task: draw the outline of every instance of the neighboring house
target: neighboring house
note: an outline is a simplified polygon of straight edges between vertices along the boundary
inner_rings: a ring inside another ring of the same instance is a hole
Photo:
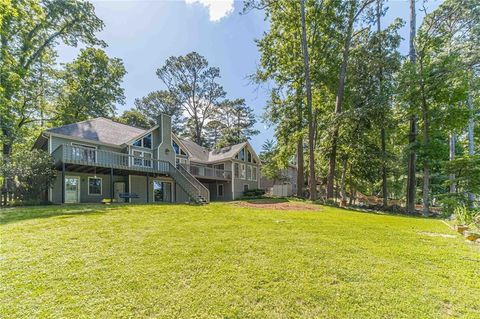
[[[265,190],[269,193],[273,195],[280,196],[289,196],[293,194],[297,194],[297,178],[298,170],[296,164],[289,164],[288,167],[280,170],[279,175],[280,176],[277,180],[270,179],[264,176],[261,177],[260,187]]]
[[[48,194],[49,200],[55,203],[91,203],[100,202],[104,199],[115,199],[120,202],[144,203],[155,202],[208,202],[212,200],[232,200],[241,197],[244,190],[248,189],[259,188],[260,178],[260,160],[248,142],[242,143],[217,150],[211,151],[191,141],[178,138],[171,132],[171,117],[162,114],[157,125],[146,130],[115,122],[105,118],[98,118],[45,130],[34,143],[34,148],[42,149],[51,153],[55,161],[55,166],[59,173]]]

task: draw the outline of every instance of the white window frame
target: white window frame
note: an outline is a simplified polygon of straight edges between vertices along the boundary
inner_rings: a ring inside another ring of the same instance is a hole
[[[74,147],[88,149],[94,150],[95,157],[93,163],[97,163],[97,153],[98,147],[94,145],[91,145],[74,142],[71,142],[71,146]]]
[[[243,184],[243,191],[245,191],[249,190],[249,184]],[[248,189],[245,189],[245,185],[247,188]]]
[[[66,180],[69,178],[74,178],[78,179],[77,197],[78,201],[75,203],[81,203],[81,177],[79,176],[70,175],[66,175],[63,182],[64,185],[63,186],[66,193]]]
[[[224,185],[222,184],[217,184],[217,196],[220,197],[224,197],[225,191]],[[218,194],[220,193],[219,190],[221,186],[222,190],[222,195]]]
[[[234,178],[240,178],[240,164],[238,163],[234,163],[234,171],[233,174]],[[238,167],[238,175],[236,175],[236,170],[235,168]]]
[[[256,166],[252,166],[252,178],[253,181],[257,181],[258,177],[257,179],[257,171],[258,171]],[[255,173],[254,175],[253,173],[254,171]]]
[[[246,178],[246,164],[240,164],[240,178],[245,180]]]
[[[246,180],[252,180],[252,166],[250,165],[246,165]],[[250,170],[250,176],[248,173]]]
[[[153,148],[153,135],[150,131],[150,133],[144,135],[140,138],[132,142],[132,146],[135,147],[139,147],[152,150]],[[149,134],[151,137],[151,147],[145,147],[143,141],[144,138],[148,136]],[[141,141],[140,146],[134,145],[139,140]]]
[[[140,150],[136,149],[132,149],[132,154],[134,157],[132,160],[132,165],[136,167],[152,167],[153,161],[153,152]],[[142,159],[142,164],[140,165],[135,163],[135,161],[137,158],[143,158]],[[144,154],[147,153],[151,155],[152,156],[148,159],[145,159]],[[150,165],[145,165],[145,160],[150,161]],[[137,152],[141,154],[141,156],[139,156],[135,155],[135,152]],[[135,157],[137,157],[136,159]]]
[[[101,177],[96,177],[92,176],[94,177],[88,177],[87,185],[88,195],[91,196],[102,196],[103,194],[103,178]],[[100,181],[100,194],[92,194],[90,191],[90,180],[93,179],[99,179]]]

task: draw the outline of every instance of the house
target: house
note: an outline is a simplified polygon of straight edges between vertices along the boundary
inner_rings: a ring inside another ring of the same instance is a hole
[[[237,199],[242,196],[243,190],[259,188],[260,178],[260,161],[250,144],[246,142],[216,150],[209,150],[191,141],[177,137],[171,132],[171,117],[161,114],[157,125],[147,130],[115,122],[105,118],[98,118],[45,130],[35,142],[34,148],[45,150],[52,154],[59,175],[48,193],[49,201],[56,203],[93,203],[100,202],[104,199],[114,199],[119,202],[143,203],[164,202],[205,202]]]
[[[279,178],[274,180],[270,179],[265,176],[261,176],[260,188],[264,189],[270,194],[276,196],[290,196],[297,193],[297,179],[298,169],[295,163],[289,163],[287,167],[280,170],[278,174]]]

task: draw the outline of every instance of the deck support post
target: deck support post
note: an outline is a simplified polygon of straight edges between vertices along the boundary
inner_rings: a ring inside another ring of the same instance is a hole
[[[65,202],[65,164],[66,163],[62,162],[62,175],[61,173],[62,179],[62,189],[61,193],[62,199],[62,204],[66,203]]]
[[[147,182],[146,187],[147,185],[146,194],[147,203],[149,203],[149,173],[147,173],[146,180]]]
[[[114,190],[113,173],[113,168],[110,168],[110,203],[113,203],[114,194]]]

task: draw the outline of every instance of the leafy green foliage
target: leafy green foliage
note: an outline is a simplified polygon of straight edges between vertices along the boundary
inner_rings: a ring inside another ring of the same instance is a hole
[[[60,77],[61,81],[59,89],[57,119],[60,124],[68,124],[88,119],[94,117],[113,117],[116,109],[116,103],[124,104],[124,89],[120,86],[126,71],[121,60],[117,58],[110,58],[102,49],[90,48],[81,50],[77,58],[72,63],[67,63]]]
[[[186,123],[187,129],[185,133],[188,136],[199,145],[205,144],[204,127],[208,121],[214,117],[218,103],[224,98],[226,94],[222,86],[217,82],[220,77],[220,72],[219,68],[209,66],[208,61],[202,56],[196,52],[192,52],[184,56],[170,57],[165,61],[163,66],[157,69],[156,74],[162,81],[167,88],[171,99],[175,100],[175,105],[181,106],[183,110],[189,117]]]
[[[116,119],[118,122],[132,126],[147,129],[154,125],[144,116],[144,114],[139,111],[135,109],[131,109],[133,110],[127,110],[123,112],[121,116]]]
[[[180,105],[180,102],[176,100],[175,95],[170,92],[165,90],[150,92],[147,96],[135,99],[135,110],[139,112],[147,119],[151,126],[156,124],[161,113],[169,115],[172,119],[172,128],[175,133],[182,133],[185,119],[182,113],[183,109]]]
[[[45,195],[47,190],[52,184],[56,176],[56,172],[53,167],[53,158],[47,152],[39,150],[23,150],[15,153],[6,164],[1,166],[0,171],[2,175],[10,180],[8,185],[9,191],[14,191],[17,200],[24,202],[31,200],[46,201]]]

